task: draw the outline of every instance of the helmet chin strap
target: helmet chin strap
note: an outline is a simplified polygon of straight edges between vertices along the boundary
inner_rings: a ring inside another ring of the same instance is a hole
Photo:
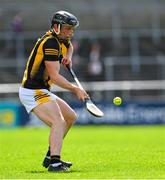
[[[61,29],[61,25],[59,24],[58,23],[57,29],[58,30],[54,32],[58,35],[59,34]]]

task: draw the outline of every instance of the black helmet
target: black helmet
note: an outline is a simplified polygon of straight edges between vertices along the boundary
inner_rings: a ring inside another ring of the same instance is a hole
[[[64,24],[70,25],[76,27],[79,25],[79,22],[76,17],[72,14],[68,12],[64,11],[59,11],[57,12],[53,15],[53,17],[51,22],[51,26],[52,28],[55,23],[56,25],[56,23],[61,25]]]

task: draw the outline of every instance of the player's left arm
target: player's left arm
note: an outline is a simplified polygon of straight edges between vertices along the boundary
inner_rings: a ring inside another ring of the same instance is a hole
[[[67,47],[67,52],[66,53],[63,57],[62,62],[63,65],[70,65],[71,68],[72,66],[72,57],[74,49],[72,43],[70,42],[68,49]]]

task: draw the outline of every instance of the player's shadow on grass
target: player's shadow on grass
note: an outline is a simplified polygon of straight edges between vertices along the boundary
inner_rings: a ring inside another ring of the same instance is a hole
[[[34,170],[30,171],[26,171],[26,173],[38,174],[49,173],[47,172],[49,171],[39,170]],[[58,172],[48,172],[50,173],[68,173],[81,172],[80,170],[69,170],[71,171]]]
[[[31,173],[36,174],[45,173],[47,171],[41,170],[34,170],[30,171],[26,171],[26,173]]]

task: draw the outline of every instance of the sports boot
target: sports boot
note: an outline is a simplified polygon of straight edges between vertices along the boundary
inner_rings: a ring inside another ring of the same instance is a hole
[[[46,168],[50,165],[50,156],[46,156],[43,161],[42,165]],[[69,168],[73,165],[72,164],[71,162],[67,162],[60,160],[60,161],[62,164],[63,165],[67,167],[68,168]]]
[[[65,172],[70,170],[60,162],[57,163],[54,163],[49,165],[48,170],[50,172]]]

